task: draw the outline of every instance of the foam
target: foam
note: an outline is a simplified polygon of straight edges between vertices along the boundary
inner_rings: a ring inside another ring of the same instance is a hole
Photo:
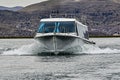
[[[4,52],[0,55],[18,55],[22,56],[27,55],[38,55],[36,54],[40,53],[41,50],[40,49],[41,46],[39,46],[43,44],[40,44],[40,43],[36,41],[35,43],[28,45],[24,45],[19,48],[10,50],[2,51]],[[120,50],[118,49],[112,49],[108,47],[106,48],[102,48],[102,49],[95,45],[87,45],[89,44],[82,46],[82,52],[76,54],[82,54],[80,53],[84,54],[82,53],[86,54],[90,54],[88,55],[95,54],[111,54],[120,53]]]

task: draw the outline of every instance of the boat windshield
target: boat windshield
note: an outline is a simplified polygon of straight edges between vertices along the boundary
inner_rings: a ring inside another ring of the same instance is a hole
[[[39,26],[38,33],[70,33],[75,32],[75,22],[73,21],[69,21],[65,22],[41,22]]]

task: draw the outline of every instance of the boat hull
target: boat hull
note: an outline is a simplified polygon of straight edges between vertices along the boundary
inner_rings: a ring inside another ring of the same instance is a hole
[[[78,37],[68,36],[57,36],[59,35],[55,36],[57,35],[52,35],[50,36],[36,37],[35,39],[41,44],[42,44],[40,51],[41,55],[43,52],[43,54],[47,53],[54,54],[70,54],[74,53],[72,54],[82,52],[82,48],[84,44],[94,44],[86,40],[82,39]]]

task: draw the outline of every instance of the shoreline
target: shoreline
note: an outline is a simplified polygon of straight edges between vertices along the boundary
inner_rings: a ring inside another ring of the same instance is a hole
[[[34,40],[34,37],[0,37],[0,39],[32,39],[33,38]],[[120,38],[120,36],[89,36],[89,38]]]
[[[89,38],[120,38],[120,36],[89,36]]]
[[[0,37],[0,39],[32,39],[33,38],[34,40],[34,37]]]

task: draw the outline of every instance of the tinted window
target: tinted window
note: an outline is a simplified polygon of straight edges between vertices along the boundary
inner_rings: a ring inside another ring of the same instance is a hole
[[[54,33],[52,32],[59,33],[66,33],[75,32],[75,22],[70,22],[66,21],[68,22],[41,22],[38,30],[39,33]]]

